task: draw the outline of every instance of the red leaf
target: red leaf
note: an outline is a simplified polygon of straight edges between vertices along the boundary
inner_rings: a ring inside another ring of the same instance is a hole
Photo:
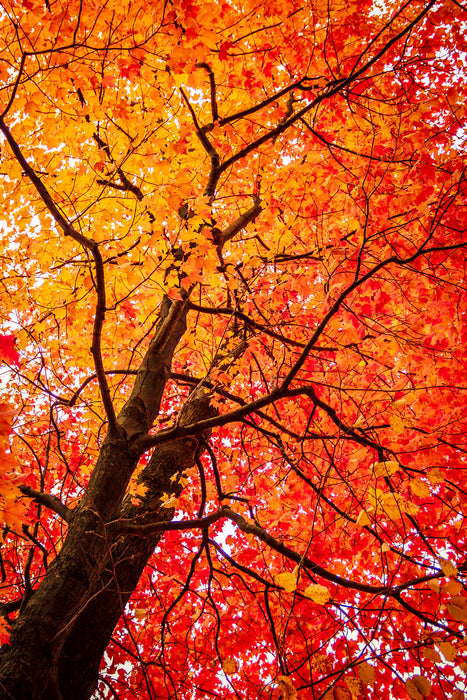
[[[15,341],[15,337],[12,333],[8,335],[0,335],[0,358],[10,364],[15,364],[13,365],[19,366],[19,356],[18,352],[14,348]]]

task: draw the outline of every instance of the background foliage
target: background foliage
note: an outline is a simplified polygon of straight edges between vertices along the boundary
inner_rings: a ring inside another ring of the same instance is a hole
[[[466,299],[465,58],[466,6],[453,0],[288,2],[130,1],[5,0],[0,13],[2,276],[3,437],[14,428],[0,468],[4,538],[2,560],[3,636],[61,548],[68,527],[57,499],[72,510],[85,490],[108,428],[125,404],[165,303],[189,305],[186,329],[177,345],[148,447],[179,435],[180,412],[192,390],[208,392],[217,416],[190,432],[200,436],[201,452],[163,501],[170,519],[197,521],[165,533],[139,582],[103,658],[98,698],[387,698],[463,698],[465,662],[465,434]],[[128,488],[135,504],[147,493],[136,475],[151,453],[145,452]]]

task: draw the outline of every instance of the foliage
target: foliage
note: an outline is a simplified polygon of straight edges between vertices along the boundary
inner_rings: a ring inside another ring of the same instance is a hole
[[[148,532],[163,532],[103,655],[96,698],[387,698],[462,698],[467,608],[465,592],[466,320],[466,65],[462,47],[467,25],[466,7],[453,0],[245,1],[171,1],[5,0],[0,11],[2,274],[3,391],[11,413],[2,413],[2,610],[13,629],[47,575],[52,560],[57,562],[77,505],[85,502],[98,454],[122,434],[136,457],[125,480],[135,517],[119,532],[132,534],[136,551]],[[194,455],[172,457],[174,474],[156,499],[154,484],[140,477],[151,452],[196,436]],[[150,340],[171,368],[154,380],[162,399],[149,416],[144,380],[153,370]],[[107,529],[122,520],[121,497],[109,491],[93,507]],[[190,415],[190,396],[194,388],[211,405],[203,414]],[[58,635],[66,635],[77,614],[65,604]],[[128,407],[129,396],[146,409],[144,431]],[[106,475],[108,485],[120,479],[118,459]],[[10,453],[5,445],[12,408],[15,421]],[[149,495],[159,504],[150,518]]]

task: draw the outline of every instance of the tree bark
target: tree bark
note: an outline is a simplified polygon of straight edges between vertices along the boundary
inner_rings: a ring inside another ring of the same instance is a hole
[[[147,487],[146,494],[137,506],[124,493],[141,456],[131,450],[135,439],[150,428],[158,411],[174,351],[186,328],[187,304],[172,303],[166,300],[161,311],[161,320],[136,377],[132,394],[118,418],[119,434],[107,435],[85,494],[73,512],[63,548],[51,565],[44,579],[12,626],[10,645],[5,645],[0,652],[0,700],[87,700],[97,687],[99,665],[118,620],[162,534],[156,533],[142,537],[134,534],[118,534],[118,520],[162,522],[172,520],[174,509],[161,507],[163,493],[180,493],[182,488],[178,476],[195,463],[200,444],[197,438],[186,438],[158,446],[138,479]],[[192,395],[179,415],[179,424],[190,424],[213,415],[207,394],[200,390]]]

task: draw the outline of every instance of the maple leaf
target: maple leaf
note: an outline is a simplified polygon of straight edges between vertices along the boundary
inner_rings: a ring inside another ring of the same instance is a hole
[[[328,589],[324,586],[317,584],[312,584],[305,589],[304,594],[305,595],[313,600],[313,601],[322,605],[329,601],[331,595]]]
[[[420,675],[415,675],[406,682],[405,686],[408,694],[411,699],[416,700],[423,700],[421,699],[430,695],[431,689],[431,685],[427,679]]]
[[[0,335],[0,357],[4,360],[19,367],[19,355],[14,346],[15,344],[15,336],[11,334],[6,335]]]

